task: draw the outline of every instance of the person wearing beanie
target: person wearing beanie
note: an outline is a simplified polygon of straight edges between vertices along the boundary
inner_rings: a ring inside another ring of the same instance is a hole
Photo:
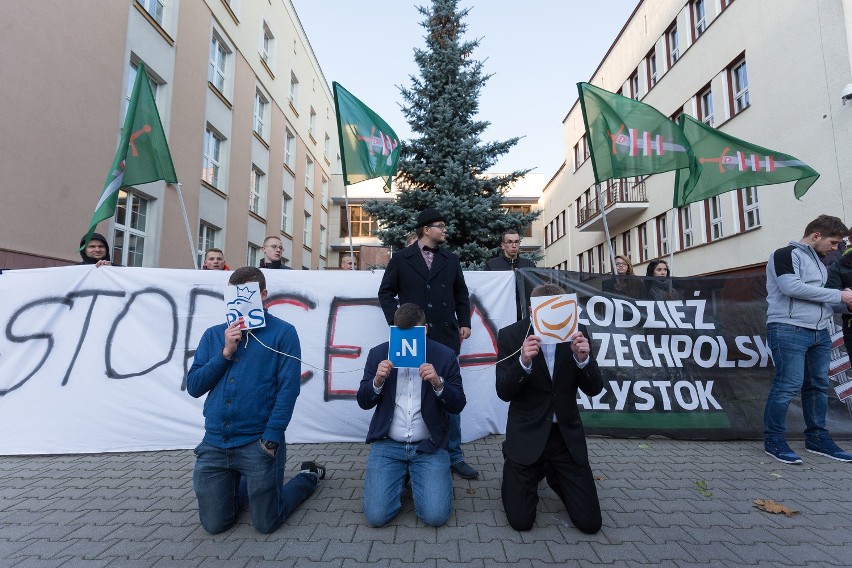
[[[104,236],[98,233],[92,233],[87,243],[85,235],[80,241],[80,254],[82,261],[77,265],[88,265],[92,264],[97,267],[104,266],[120,266],[119,264],[112,262],[110,255],[110,248]]]
[[[429,207],[418,214],[415,227],[417,238],[410,246],[394,253],[385,271],[378,293],[378,298],[388,324],[393,326],[394,314],[399,306],[406,303],[416,304],[425,312],[428,338],[451,348],[457,357],[460,352],[461,341],[470,337],[471,330],[470,299],[458,256],[441,247],[446,241],[447,220],[441,212]],[[461,448],[460,418],[458,414],[450,414],[449,450],[451,470],[467,480],[478,477],[478,472],[466,463]]]

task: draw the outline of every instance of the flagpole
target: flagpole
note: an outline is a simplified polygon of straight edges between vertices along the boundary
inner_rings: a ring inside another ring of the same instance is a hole
[[[182,183],[178,182],[177,184],[168,184],[176,187],[178,197],[186,229],[194,269],[198,270],[199,269],[196,249],[193,240],[187,213],[181,189]]]
[[[677,214],[677,208],[673,208],[670,226],[669,245],[669,272],[671,276],[673,269],[673,261],[674,245],[675,218]]]
[[[351,211],[349,206],[348,193],[348,185],[344,184],[344,196],[347,221],[347,227],[349,239],[349,252],[352,262],[350,266],[350,270],[355,270],[355,260],[354,251],[352,230]]]
[[[605,234],[606,241],[612,268],[613,274],[616,274],[615,261],[615,256],[610,237],[607,220],[606,219],[605,208],[600,190],[600,183],[596,183],[595,186],[597,199],[600,207]]]

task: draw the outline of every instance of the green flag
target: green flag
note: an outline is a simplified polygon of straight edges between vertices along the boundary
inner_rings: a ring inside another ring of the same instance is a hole
[[[819,176],[817,172],[795,157],[784,154],[743,141],[720,131],[686,115],[680,117],[680,125],[692,149],[693,156],[688,175],[684,172],[678,172],[675,179],[674,207],[679,207],[736,189],[754,186],[777,184],[797,180],[794,189],[794,195],[798,199],[804,195]]]
[[[349,185],[377,177],[382,177],[385,181],[385,192],[390,192],[392,178],[395,174],[400,151],[398,137],[386,122],[358,99],[337,83],[333,81],[333,88],[337,117],[344,185]]]
[[[681,131],[676,124],[653,107],[629,98],[609,92],[586,83],[577,83],[579,95],[595,177],[597,183],[610,179],[659,173],[688,167],[689,146]]]
[[[137,74],[128,106],[120,141],[102,192],[95,209],[82,249],[87,243],[99,222],[111,218],[115,212],[119,188],[162,180],[172,183],[177,183],[176,174],[144,64],[140,62],[137,69]]]

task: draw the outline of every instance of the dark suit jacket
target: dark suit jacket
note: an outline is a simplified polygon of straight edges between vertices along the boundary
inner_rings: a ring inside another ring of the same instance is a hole
[[[554,372],[552,380],[542,351],[532,360],[532,372],[528,375],[523,369],[519,361],[520,353],[514,354],[521,346],[526,336],[532,332],[528,318],[501,329],[498,334],[498,365],[496,371],[496,387],[499,398],[510,403],[504,446],[505,457],[523,465],[531,465],[539,459],[543,452],[552,427],[552,420],[555,412],[560,432],[573,459],[580,465],[588,464],[588,458],[584,432],[576,402],[577,388],[591,397],[603,390],[603,381],[592,352],[588,364],[582,369],[578,368],[569,343],[556,344]],[[588,337],[588,331],[581,325],[581,331]]]
[[[428,381],[421,381],[421,415],[431,436],[418,444],[417,451],[424,453],[433,453],[438,449],[448,449],[449,427],[447,413],[460,414],[466,403],[460,371],[456,356],[449,348],[427,338],[426,347],[426,361],[432,364],[439,376],[445,380],[442,394],[439,398]],[[368,356],[364,373],[357,395],[357,402],[361,408],[366,410],[376,407],[369,429],[366,443],[388,437],[394,412],[398,371],[395,367],[385,382],[380,394],[375,393],[373,382],[379,364],[388,357],[389,343],[385,342],[371,349]]]
[[[410,302],[420,306],[426,315],[429,338],[451,348],[457,355],[460,351],[461,341],[459,335],[459,327],[471,327],[470,301],[468,291],[458,257],[441,247],[434,255],[431,270],[428,270],[417,241],[408,247],[394,253],[385,271],[378,293],[380,303],[388,323],[392,326],[395,311],[399,305]]]
[[[484,270],[487,271],[505,271],[523,268],[535,268],[535,263],[531,260],[520,256],[513,261],[509,259],[503,254],[490,259],[485,263]]]

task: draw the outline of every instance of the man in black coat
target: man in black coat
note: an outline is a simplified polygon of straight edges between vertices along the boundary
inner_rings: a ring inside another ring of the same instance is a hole
[[[484,270],[489,271],[500,271],[515,270],[519,268],[532,268],[536,266],[532,260],[519,256],[521,238],[519,234],[516,230],[506,230],[501,236],[501,242],[499,247],[503,253],[488,260],[485,265]]]
[[[591,534],[600,531],[602,519],[594,478],[589,464],[585,436],[576,401],[578,388],[589,396],[597,395],[603,388],[603,381],[582,325],[570,343],[542,345],[539,337],[531,334],[530,318],[526,318],[500,330],[498,334],[498,364],[496,372],[496,388],[499,398],[510,403],[503,452],[505,458],[501,491],[504,508],[510,526],[519,531],[530,530],[535,522],[539,483],[543,477],[562,501],[574,525],[583,532]],[[560,295],[566,292],[553,283],[535,287],[531,297]]]
[[[470,299],[458,256],[440,247],[446,240],[446,219],[438,210],[429,208],[421,212],[418,216],[415,228],[418,240],[393,255],[385,271],[378,293],[378,298],[389,326],[393,324],[396,309],[402,304],[413,303],[421,307],[426,316],[428,337],[452,349],[458,357],[462,340],[469,338],[471,331]],[[460,448],[460,417],[450,413],[450,436],[449,451],[452,470],[464,478],[471,479],[478,476],[478,472],[466,463]]]

